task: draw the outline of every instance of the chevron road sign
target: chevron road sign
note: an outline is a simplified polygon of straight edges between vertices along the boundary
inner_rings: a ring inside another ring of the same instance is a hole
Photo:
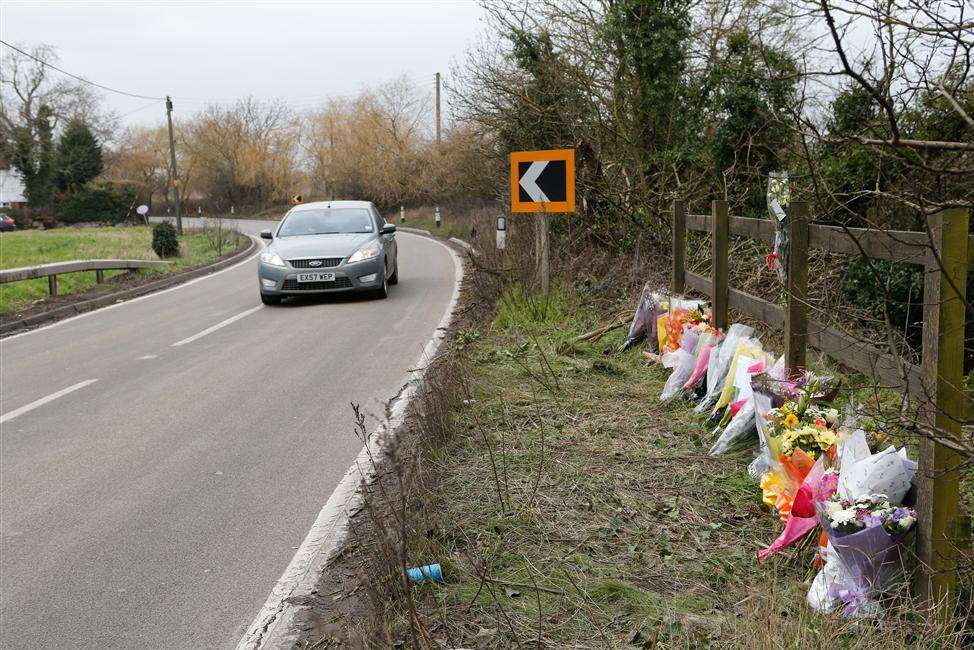
[[[512,152],[510,156],[511,196],[511,212],[575,212],[575,166],[573,149]]]

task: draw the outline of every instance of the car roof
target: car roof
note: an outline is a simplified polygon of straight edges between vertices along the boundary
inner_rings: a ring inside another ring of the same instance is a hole
[[[302,211],[308,209],[346,208],[362,208],[367,209],[372,207],[372,203],[368,201],[354,200],[337,200],[333,201],[319,201],[300,204],[293,207],[291,211]]]

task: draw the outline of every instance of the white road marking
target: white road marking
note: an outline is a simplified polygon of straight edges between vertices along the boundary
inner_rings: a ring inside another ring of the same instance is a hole
[[[98,381],[98,379],[91,379],[82,381],[23,406],[0,416],[0,423],[6,422],[21,415],[75,391],[85,387]]]
[[[151,354],[138,357],[137,360],[146,360],[157,359],[159,355],[157,355]]]
[[[361,504],[360,484],[374,475],[377,463],[381,462],[383,446],[380,440],[385,432],[394,432],[402,423],[408,406],[425,375],[427,365],[434,357],[452,320],[459,297],[460,287],[464,272],[462,260],[453,249],[437,239],[428,238],[449,251],[455,270],[455,281],[453,293],[440,321],[409,374],[404,387],[385,420],[375,429],[320,511],[310,530],[266,600],[264,605],[238,643],[236,650],[257,650],[290,646],[281,637],[286,636],[293,624],[299,606],[289,603],[288,598],[297,594],[310,593],[320,573],[333,553],[346,539],[349,528],[349,517]]]
[[[235,322],[263,308],[263,304],[255,307],[228,318],[194,335],[172,344],[172,347],[178,347],[195,341],[211,333]]]
[[[258,249],[254,254],[239,262],[223,269],[188,281],[169,288],[150,293],[128,300],[124,300],[68,318],[34,329],[0,338],[3,343],[22,337],[29,336],[53,328],[61,326],[69,322],[84,318],[110,310],[147,300],[175,291],[182,289],[230,271],[249,262],[255,258],[262,252],[264,245],[255,236],[245,235],[258,242]]]

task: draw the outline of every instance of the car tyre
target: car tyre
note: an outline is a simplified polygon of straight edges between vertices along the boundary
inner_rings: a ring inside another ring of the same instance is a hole
[[[388,294],[388,280],[383,271],[383,281],[381,287],[373,291],[373,296],[377,299],[383,299],[387,298]]]
[[[398,276],[398,264],[397,262],[393,272],[389,279],[389,285],[397,285],[399,281]]]
[[[268,305],[280,305],[282,301],[282,296],[275,296],[261,293],[261,300],[263,304]]]

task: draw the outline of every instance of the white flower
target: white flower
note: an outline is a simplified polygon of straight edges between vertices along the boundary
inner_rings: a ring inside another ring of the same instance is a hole
[[[909,515],[899,519],[897,523],[902,529],[906,530],[910,528],[915,522],[915,517]]]
[[[830,516],[834,513],[842,510],[842,507],[840,503],[836,501],[827,501],[825,507],[826,511]]]
[[[856,513],[854,509],[844,509],[829,513],[829,516],[835,525],[839,525],[856,522]]]

